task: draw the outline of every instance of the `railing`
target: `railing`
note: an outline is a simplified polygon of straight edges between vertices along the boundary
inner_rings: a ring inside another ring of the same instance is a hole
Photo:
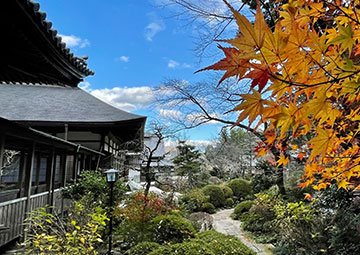
[[[9,242],[19,237],[23,234],[24,228],[25,208],[27,197],[16,199],[6,202],[0,203],[0,247]],[[34,210],[39,207],[43,207],[48,204],[49,191],[38,194],[32,195],[30,199],[30,209]],[[54,192],[54,203],[56,212],[59,213],[63,210],[64,201],[62,201],[61,193],[61,189],[56,189]]]

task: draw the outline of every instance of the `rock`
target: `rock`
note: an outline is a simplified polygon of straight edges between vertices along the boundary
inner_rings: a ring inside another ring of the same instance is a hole
[[[220,183],[221,181],[218,177],[214,176],[211,176],[208,181],[210,185],[211,184],[214,184],[215,185]]]
[[[210,214],[203,212],[198,212],[190,214],[189,219],[195,226],[196,227],[201,231],[211,230],[213,227],[213,218]]]

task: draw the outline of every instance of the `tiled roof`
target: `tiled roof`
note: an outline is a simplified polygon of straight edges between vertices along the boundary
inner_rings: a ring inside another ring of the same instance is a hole
[[[0,84],[0,116],[9,120],[15,121],[28,122],[41,121],[45,122],[86,123],[101,123],[108,122],[113,123],[117,122],[134,120],[145,121],[146,117],[126,112],[110,105],[96,98],[90,94],[77,87],[67,87],[57,86]]]
[[[57,35],[58,33],[52,26],[52,22],[46,20],[46,13],[40,11],[40,5],[32,0],[17,0],[25,9],[42,30],[61,53],[73,66],[85,76],[92,75],[95,73],[87,68],[87,64],[85,60],[79,57],[74,56],[74,54],[67,48],[65,43],[63,42],[61,37]]]

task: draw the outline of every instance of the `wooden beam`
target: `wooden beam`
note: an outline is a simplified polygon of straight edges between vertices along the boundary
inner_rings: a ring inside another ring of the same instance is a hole
[[[37,155],[36,173],[35,180],[35,184],[33,184],[37,187],[39,184],[40,175],[41,163],[41,152],[38,152]]]

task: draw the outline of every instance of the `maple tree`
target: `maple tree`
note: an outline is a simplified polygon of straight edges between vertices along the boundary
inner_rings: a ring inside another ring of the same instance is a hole
[[[239,29],[236,38],[220,41],[231,45],[231,47],[218,46],[225,53],[225,58],[215,64],[201,70],[224,70],[225,72],[219,83],[233,76],[239,81],[245,79],[252,79],[250,93],[241,95],[244,100],[231,111],[239,111],[238,124],[246,119],[255,129],[263,124],[266,140],[258,150],[258,154],[262,155],[271,148],[278,148],[281,152],[277,166],[287,165],[290,151],[301,160],[306,160],[305,170],[302,179],[301,188],[312,184],[314,189],[322,189],[336,182],[339,188],[360,189],[360,159],[359,155],[360,145],[360,118],[359,114],[360,98],[360,0],[350,1],[334,0],[330,1],[292,0],[278,8],[278,18],[272,30],[266,23],[259,4],[253,24],[224,0],[232,12]],[[298,146],[293,142],[300,139],[305,142]]]

